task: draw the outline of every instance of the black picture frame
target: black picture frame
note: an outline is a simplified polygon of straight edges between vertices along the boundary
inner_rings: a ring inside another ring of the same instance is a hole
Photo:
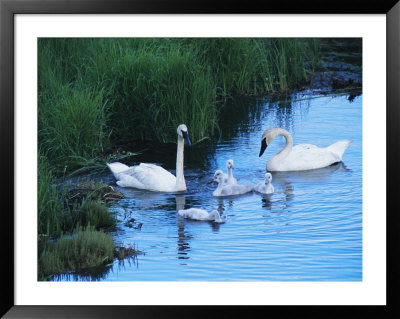
[[[398,233],[398,208],[395,201],[397,190],[395,182],[398,178],[399,151],[397,147],[400,134],[399,116],[400,100],[399,62],[400,52],[400,4],[398,0],[388,1],[353,1],[333,0],[323,1],[259,2],[231,3],[219,1],[210,1],[116,0],[54,0],[50,1],[30,0],[0,0],[0,65],[1,69],[0,76],[0,170],[2,185],[1,197],[2,209],[2,225],[1,238],[3,243],[2,262],[3,274],[1,280],[1,309],[0,314],[6,318],[146,318],[218,316],[234,315],[243,316],[277,316],[294,315],[302,317],[328,314],[338,317],[351,317],[363,315],[370,315],[375,318],[386,318],[399,317],[398,296],[396,292],[399,284],[398,265],[396,258],[396,245],[400,242]],[[214,306],[27,306],[17,306],[14,302],[14,200],[14,109],[14,15],[19,14],[40,14],[144,14],[148,13],[157,14],[281,14],[385,14],[387,19],[386,39],[387,43],[387,132],[386,176],[387,184],[386,200],[387,234],[387,306],[244,306],[236,307]]]

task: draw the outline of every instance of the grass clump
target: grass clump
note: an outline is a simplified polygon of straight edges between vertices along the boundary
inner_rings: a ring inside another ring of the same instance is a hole
[[[75,185],[69,192],[66,187],[56,187],[56,180],[45,156],[39,155],[38,160],[38,236],[58,237],[66,233],[71,233],[78,227],[85,227],[90,225],[98,229],[110,230],[114,228],[116,224],[116,218],[113,213],[109,212],[107,205],[110,202],[122,198],[122,194],[116,192],[112,187],[102,183],[96,183],[90,180],[84,181]]]
[[[80,218],[79,225],[92,225],[96,229],[110,229],[115,228],[116,224],[116,220],[114,216],[110,213],[105,205],[100,201],[89,200],[84,202],[80,208]]]
[[[69,191],[65,187],[61,189],[56,186],[53,172],[44,156],[39,155],[38,160],[38,274],[39,280],[44,280],[51,275],[79,268],[95,267],[112,259],[114,246],[113,238],[101,230],[113,230],[116,225],[116,218],[113,213],[109,212],[106,203],[109,200],[120,198],[120,195],[107,185],[90,181],[80,184],[75,188]]]
[[[85,230],[79,229],[71,235],[64,236],[54,242],[49,242],[45,244],[39,255],[38,266],[38,275],[40,281],[51,275],[58,274],[72,270],[97,266],[111,262],[114,256],[114,242],[112,237],[103,232],[94,230],[94,228],[89,227]]]

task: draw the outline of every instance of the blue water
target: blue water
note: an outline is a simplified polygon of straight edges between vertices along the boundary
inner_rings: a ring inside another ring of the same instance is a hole
[[[350,103],[346,96],[334,97],[310,97],[297,95],[281,100],[243,99],[232,102],[222,110],[221,131],[216,140],[185,148],[185,174],[187,191],[181,194],[163,194],[116,187],[126,197],[110,208],[117,213],[120,221],[118,231],[113,234],[117,242],[133,246],[145,253],[133,259],[116,262],[94,280],[120,281],[362,281],[362,96],[357,97]],[[262,132],[273,127],[281,127],[291,132],[295,144],[308,143],[323,147],[341,139],[350,139],[354,141],[343,156],[343,162],[326,168],[302,172],[272,172],[275,193],[267,195],[252,193],[243,196],[218,199],[211,195],[216,186],[208,183],[217,168],[226,171],[225,160],[232,158],[235,163],[234,176],[241,182],[256,183],[263,180],[267,160],[285,145],[284,137],[279,137],[270,144],[262,157],[258,157]],[[218,209],[225,223],[190,221],[177,216],[176,210],[181,208],[199,207],[209,210]],[[152,154],[152,160],[145,159],[162,165],[174,173],[176,145],[170,144],[167,151]],[[90,276],[60,276],[58,280],[93,280]],[[134,217],[131,227],[126,226],[126,221]]]

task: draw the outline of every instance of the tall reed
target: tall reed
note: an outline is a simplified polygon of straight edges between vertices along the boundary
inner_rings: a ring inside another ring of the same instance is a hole
[[[136,140],[156,140],[162,142],[176,141],[175,130],[179,123],[188,124],[193,143],[214,134],[218,126],[219,101],[234,94],[260,95],[290,90],[308,81],[310,72],[318,62],[317,42],[313,39],[271,38],[156,38],[120,39],[116,38],[102,39],[61,39],[39,39],[38,45],[39,81],[39,147],[58,172],[72,171],[87,165],[98,165],[92,161],[109,145]]]
[[[214,84],[209,70],[195,61],[191,52],[182,50],[177,46],[167,46],[168,42],[163,46],[152,48],[153,43],[143,44],[135,50],[120,47],[114,40],[107,44],[108,54],[102,57],[98,56],[93,66],[92,75],[95,82],[105,86],[109,89],[107,98],[113,101],[110,119],[110,126],[113,132],[113,138],[121,142],[136,140],[157,140],[163,142],[174,141],[176,137],[175,130],[179,124],[184,123],[188,125],[192,139],[196,141],[212,133],[217,123],[217,114],[214,102],[216,93]]]

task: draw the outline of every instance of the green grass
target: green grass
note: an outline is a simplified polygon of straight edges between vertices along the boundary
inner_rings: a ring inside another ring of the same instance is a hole
[[[63,234],[72,232],[78,227],[94,226],[96,230],[103,229],[107,230],[115,228],[116,223],[116,219],[114,215],[108,211],[106,203],[107,199],[112,198],[120,198],[119,194],[114,192],[111,187],[102,183],[96,183],[92,181],[84,181],[78,184],[71,190],[67,192],[67,187],[60,188],[56,186],[53,171],[44,156],[39,155],[38,160],[38,235],[43,235],[49,237],[57,237]]]
[[[52,275],[80,268],[88,268],[97,266],[113,260],[114,245],[113,238],[99,230],[109,231],[115,229],[116,223],[116,216],[109,211],[105,202],[110,196],[118,198],[118,194],[114,192],[110,186],[92,181],[86,181],[78,184],[68,192],[66,186],[60,190],[55,184],[55,178],[45,157],[41,155],[38,158],[38,279],[43,280]]]
[[[38,267],[38,276],[39,280],[43,280],[47,277],[54,274],[58,274],[73,270],[99,266],[111,262],[114,257],[114,242],[112,237],[100,231],[96,231],[89,227],[85,230],[79,229],[71,235],[65,236],[54,242],[47,242],[39,252]]]
[[[80,224],[83,225],[90,225],[95,227],[95,229],[109,229],[114,228],[116,224],[116,220],[112,214],[108,210],[106,206],[100,201],[87,200],[83,203],[81,207],[80,215],[81,219]]]
[[[61,234],[62,215],[63,209],[60,193],[59,192],[54,184],[54,178],[46,158],[40,154],[38,157],[38,234],[47,235],[56,235]]]
[[[213,135],[218,128],[218,117],[221,101],[233,95],[261,95],[287,91],[307,82],[309,73],[318,65],[318,47],[316,40],[309,39],[217,38],[161,38],[120,39],[116,38],[100,39],[69,39],[65,38],[49,39],[38,39],[39,91],[39,149],[47,158],[58,174],[69,173],[85,168],[98,167],[104,164],[103,152],[109,146],[139,140],[147,140],[163,142],[176,142],[175,128],[183,122],[189,127],[191,139],[195,143]]]

